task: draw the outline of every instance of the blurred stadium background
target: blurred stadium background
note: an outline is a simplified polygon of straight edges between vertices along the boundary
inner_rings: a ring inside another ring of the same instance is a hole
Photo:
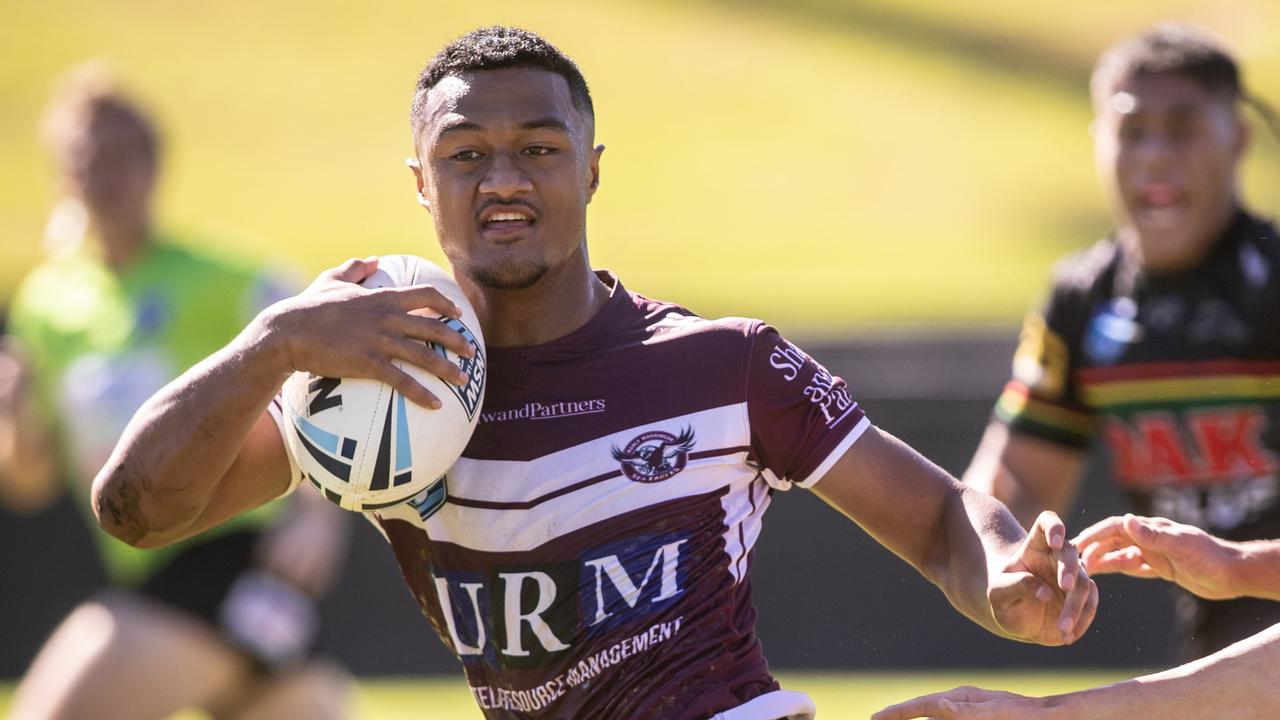
[[[40,240],[54,188],[34,127],[58,74],[88,57],[106,57],[162,123],[167,145],[158,209],[162,223],[236,254],[279,259],[306,276],[349,257],[403,251],[440,259],[402,159],[411,153],[405,115],[416,71],[440,44],[478,24],[513,23],[539,30],[578,60],[593,88],[605,152],[601,188],[589,216],[593,259],[639,292],[680,301],[701,313],[764,316],[845,376],[876,420],[955,472],[962,471],[1006,370],[1018,320],[1042,290],[1052,259],[1106,231],[1106,210],[1093,176],[1086,84],[1093,58],[1110,41],[1159,19],[1184,19],[1212,28],[1238,50],[1254,93],[1280,101],[1280,4],[1272,0],[1156,0],[1044,4],[1009,0],[854,0],[421,2],[70,0],[0,1],[0,218],[0,306],[40,255]],[[756,589],[765,646],[791,686],[813,688],[825,718],[857,716],[913,694],[976,681],[1033,691],[1075,687],[1169,662],[1167,600],[1159,588],[1121,581],[1105,582],[1102,617],[1077,648],[1053,651],[1001,643],[962,622],[912,573],[811,497],[796,493],[776,504],[756,555]],[[15,677],[62,613],[100,579],[73,510],[64,504],[42,518],[0,517],[0,678]],[[361,527],[343,588],[328,607],[328,646],[361,674],[417,677],[452,673],[455,666],[416,611],[376,533]],[[361,701],[362,717],[468,717],[470,700],[459,676],[370,685]],[[1280,143],[1260,130],[1245,175],[1246,199],[1265,213],[1280,201]],[[1100,674],[999,675],[978,668],[1066,665],[1105,668]],[[1071,524],[1089,522],[1117,506],[1093,477],[1093,495]],[[849,670],[961,668],[950,674],[847,674]],[[405,622],[420,633],[406,643]]]

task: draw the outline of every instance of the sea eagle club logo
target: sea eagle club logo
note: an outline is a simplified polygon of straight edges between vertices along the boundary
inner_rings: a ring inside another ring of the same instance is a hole
[[[679,436],[663,431],[648,431],[631,440],[623,449],[612,447],[612,454],[615,460],[619,461],[624,475],[633,482],[654,483],[668,479],[683,470],[687,464],[689,451],[695,446],[695,436],[692,428],[686,427]]]

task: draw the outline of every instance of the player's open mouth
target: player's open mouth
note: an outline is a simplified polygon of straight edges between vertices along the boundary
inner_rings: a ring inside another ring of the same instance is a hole
[[[1186,220],[1190,210],[1190,203],[1187,194],[1178,186],[1172,183],[1149,183],[1142,187],[1137,197],[1135,219],[1139,224],[1152,229],[1169,229],[1179,226]]]
[[[519,234],[531,227],[536,221],[533,213],[527,209],[516,207],[514,208],[490,208],[481,213],[480,220],[481,228],[485,235],[498,239],[511,237]]]

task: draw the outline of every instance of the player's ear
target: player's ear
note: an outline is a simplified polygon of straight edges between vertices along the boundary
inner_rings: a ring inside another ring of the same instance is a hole
[[[417,159],[412,158],[408,158],[404,161],[414,175],[417,189],[417,203],[429,211],[431,210],[430,203],[425,194],[425,185],[423,173],[421,165]]]
[[[1252,127],[1241,117],[1237,117],[1236,122],[1236,138],[1233,149],[1234,155],[1234,161],[1238,162],[1243,158],[1244,154],[1251,145],[1252,137]]]
[[[592,151],[592,155],[590,165],[590,180],[588,188],[588,203],[594,195],[600,184],[600,169],[599,167],[600,159],[605,149],[604,144],[598,144]]]

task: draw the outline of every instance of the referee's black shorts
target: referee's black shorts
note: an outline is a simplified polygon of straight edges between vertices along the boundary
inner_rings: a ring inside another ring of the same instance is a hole
[[[254,566],[254,553],[262,533],[258,530],[235,530],[183,548],[138,588],[137,592],[144,597],[199,619],[212,628],[229,646],[245,655],[260,671],[269,672],[281,666],[310,658],[314,652],[318,632],[318,613],[314,600]]]

